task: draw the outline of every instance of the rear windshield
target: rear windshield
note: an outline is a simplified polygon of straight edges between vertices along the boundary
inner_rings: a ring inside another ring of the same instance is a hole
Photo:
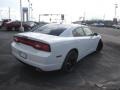
[[[63,32],[67,29],[66,28],[60,27],[55,27],[45,26],[41,26],[43,27],[39,27],[33,30],[33,32],[37,32],[50,35],[58,36]]]

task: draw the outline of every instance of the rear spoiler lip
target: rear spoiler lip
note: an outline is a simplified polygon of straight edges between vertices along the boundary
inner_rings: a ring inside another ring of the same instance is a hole
[[[40,42],[47,43],[45,44],[50,44],[50,43],[44,40],[33,38],[26,36],[18,34],[17,34],[12,37],[20,37],[28,39],[33,40]]]

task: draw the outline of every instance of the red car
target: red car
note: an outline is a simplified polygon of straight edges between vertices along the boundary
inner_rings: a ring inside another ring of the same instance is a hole
[[[20,25],[21,27],[21,22],[19,21],[10,21],[12,22],[7,22],[5,25],[6,29],[9,30],[14,30],[19,31]],[[33,27],[26,22],[22,22],[24,23],[22,24],[24,28],[25,31],[31,29]]]
[[[5,26],[6,23],[11,21],[11,19],[3,19],[0,23],[0,28],[6,27]]]

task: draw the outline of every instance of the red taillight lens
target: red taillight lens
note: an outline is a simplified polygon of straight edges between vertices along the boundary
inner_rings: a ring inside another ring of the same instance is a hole
[[[14,41],[16,42],[19,42],[19,37],[14,37]]]
[[[36,49],[49,52],[51,51],[50,48],[51,47],[47,44],[40,42],[32,40],[26,38],[20,37],[16,37],[15,35],[14,40],[16,42],[21,43],[34,47]]]
[[[34,42],[36,43],[32,46],[37,49],[46,51],[50,51],[50,46],[47,44],[46,44],[39,42]]]

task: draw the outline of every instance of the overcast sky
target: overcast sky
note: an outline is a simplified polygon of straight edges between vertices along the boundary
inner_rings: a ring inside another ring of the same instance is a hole
[[[114,4],[118,2],[117,17],[120,18],[120,0],[30,0],[33,6],[33,16],[35,20],[38,20],[38,15],[41,14],[47,13],[49,14],[53,13],[54,14],[64,13],[67,18],[66,19],[70,21],[74,21],[79,19],[79,17],[81,17],[85,15],[86,19],[97,19],[95,18],[101,19],[105,18],[106,19],[112,19],[114,16],[115,8]],[[0,0],[0,19],[3,18],[7,18],[8,16],[8,7],[12,8],[11,9],[11,18],[14,19],[18,19],[20,18],[19,9],[19,1],[21,0]],[[22,3],[24,7],[27,7],[28,5],[28,0],[22,0]]]

